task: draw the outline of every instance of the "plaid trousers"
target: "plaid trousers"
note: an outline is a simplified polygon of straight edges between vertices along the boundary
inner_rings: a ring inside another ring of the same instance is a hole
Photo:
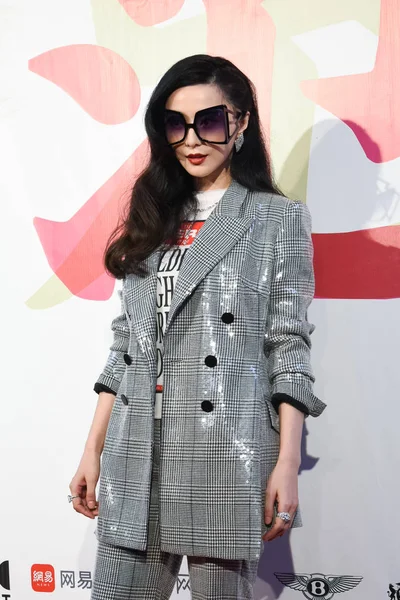
[[[159,496],[158,492],[161,422],[155,419],[154,448],[148,538],[148,547],[146,551],[140,551],[118,547],[99,542],[97,553],[95,570],[91,600],[166,600],[170,598],[177,580],[183,556],[160,551],[159,506]],[[258,560],[251,561],[218,559],[214,558],[187,556],[192,600],[253,600],[253,586],[257,574]]]

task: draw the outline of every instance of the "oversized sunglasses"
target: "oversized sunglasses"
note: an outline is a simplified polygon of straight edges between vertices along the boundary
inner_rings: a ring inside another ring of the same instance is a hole
[[[236,130],[229,136],[229,114],[233,115],[238,119],[243,113],[230,111],[225,105],[219,105],[198,111],[195,115],[193,123],[189,125],[185,120],[183,114],[177,111],[169,110],[165,110],[164,126],[165,128],[165,136],[168,144],[172,145],[180,143],[185,139],[189,129],[193,128],[197,136],[201,141],[216,144],[227,144],[236,132]]]

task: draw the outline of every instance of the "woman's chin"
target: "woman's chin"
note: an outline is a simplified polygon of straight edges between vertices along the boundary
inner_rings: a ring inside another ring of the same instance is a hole
[[[197,165],[191,164],[188,160],[183,166],[185,169],[192,177],[201,178],[210,176],[216,170],[204,164]]]

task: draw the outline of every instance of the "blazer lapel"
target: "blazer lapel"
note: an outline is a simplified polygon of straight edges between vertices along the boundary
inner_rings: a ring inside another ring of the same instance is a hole
[[[248,190],[236,182],[232,182],[222,198],[214,212],[210,215],[189,249],[182,264],[174,291],[171,304],[165,334],[181,306],[199,284],[221,259],[226,255],[245,233],[253,222],[253,216],[244,213],[241,209]]]
[[[157,277],[157,273],[160,254],[159,248],[151,254],[143,263],[149,273],[144,277],[131,274],[126,281],[125,286],[125,290],[127,302],[127,311],[140,348],[147,357],[150,367],[151,374],[155,377],[157,364],[156,343],[157,328],[156,311]]]

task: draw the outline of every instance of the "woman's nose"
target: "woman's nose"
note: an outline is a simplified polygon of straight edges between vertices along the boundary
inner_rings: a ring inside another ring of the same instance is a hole
[[[193,128],[189,128],[185,141],[185,145],[189,147],[198,146],[196,145],[201,145],[201,141],[198,137]]]

